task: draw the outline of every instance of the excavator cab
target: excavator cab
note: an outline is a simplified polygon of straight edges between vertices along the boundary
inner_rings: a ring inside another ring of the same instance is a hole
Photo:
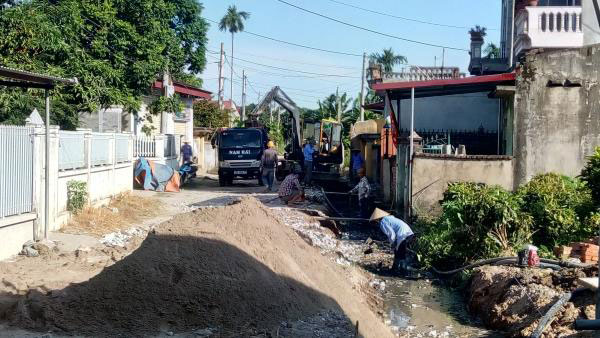
[[[342,136],[342,124],[332,119],[325,119],[318,121],[304,121],[303,136],[304,140],[315,140],[318,153],[314,160],[313,177],[317,179],[335,180],[339,179],[340,173],[340,167],[344,160],[344,154]]]

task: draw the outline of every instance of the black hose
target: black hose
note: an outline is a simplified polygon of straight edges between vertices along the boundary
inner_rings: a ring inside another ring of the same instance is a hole
[[[555,264],[566,268],[586,268],[592,266],[592,264],[581,263],[577,263],[565,261],[561,261],[549,259],[542,258],[541,257],[540,262],[545,263]]]
[[[449,271],[440,271],[433,267],[432,268],[435,274],[442,275],[451,275],[459,272],[465,270],[474,268],[479,266],[486,265],[503,265],[516,264],[518,257],[498,257],[479,261],[469,265],[456,269]],[[551,268],[555,270],[559,267],[566,268],[583,268],[590,267],[590,264],[580,263],[574,263],[570,262],[547,259],[542,258],[540,261],[540,267],[545,268]]]
[[[570,292],[566,293],[562,295],[556,303],[552,305],[552,306],[545,315],[541,318],[535,331],[531,334],[530,338],[539,338],[542,334],[548,324],[553,320],[555,316],[563,307],[567,302],[571,300],[573,296],[582,291],[587,290],[584,288],[580,288]]]

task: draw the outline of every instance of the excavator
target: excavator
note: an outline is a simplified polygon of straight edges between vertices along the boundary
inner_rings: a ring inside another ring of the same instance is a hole
[[[280,87],[276,86],[270,91],[256,107],[251,114],[256,121],[258,117],[273,102],[277,103],[290,114],[292,121],[291,135],[286,140],[284,159],[280,160],[276,172],[277,180],[282,180],[291,170],[295,164],[303,164],[304,158],[302,149],[307,142],[314,140],[318,150],[317,155],[314,159],[313,180],[318,181],[341,181],[344,159],[344,148],[342,140],[343,127],[341,123],[333,119],[311,120],[302,120],[300,109]]]

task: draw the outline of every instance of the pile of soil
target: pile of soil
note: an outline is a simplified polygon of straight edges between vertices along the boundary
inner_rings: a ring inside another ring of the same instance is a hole
[[[565,269],[558,271],[510,267],[489,266],[478,269],[474,272],[469,290],[469,309],[480,316],[484,323],[490,328],[503,331],[510,337],[529,337],[536,329],[540,320],[564,293],[571,292],[577,288],[577,279],[583,277],[590,277],[597,274],[594,267],[586,270],[578,269]],[[566,303],[563,309],[556,314],[555,319],[544,331],[544,337],[548,338],[571,335],[576,333],[572,326],[576,319],[593,319],[595,315],[595,294],[591,291],[585,291],[576,295],[571,302]]]
[[[93,335],[143,335],[161,332],[188,332],[199,329],[212,328],[221,336],[242,336],[264,332],[272,332],[285,321],[293,321],[316,316],[324,310],[345,313],[349,323],[360,322],[360,331],[366,337],[389,337],[392,333],[370,309],[356,289],[366,280],[352,268],[345,268],[337,265],[308,244],[290,228],[277,220],[269,209],[253,198],[243,198],[240,203],[226,207],[201,209],[177,217],[156,227],[135,251],[107,267],[87,281],[47,292],[31,290],[22,296],[13,310],[7,312],[11,324],[28,329],[53,330],[70,334]]]

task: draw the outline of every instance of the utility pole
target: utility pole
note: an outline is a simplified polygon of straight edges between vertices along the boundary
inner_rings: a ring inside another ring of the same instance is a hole
[[[218,96],[218,101],[219,109],[223,109],[224,93],[224,79],[223,75],[224,69],[224,59],[225,55],[224,50],[224,44],[222,41],[221,46],[220,54],[219,69],[219,78],[218,89],[219,87]]]
[[[246,85],[247,79],[245,74],[245,70],[243,70],[242,77],[242,108],[241,121],[243,122],[245,121],[246,105]]]
[[[443,48],[442,53],[443,51],[442,56],[442,62],[441,67],[442,73],[443,73],[445,61],[445,48]]]
[[[341,122],[341,102],[339,94],[339,87],[337,87],[336,92],[337,111],[337,118],[338,122]]]
[[[365,88],[365,78],[366,58],[366,51],[363,55],[362,73],[361,80],[361,85],[360,112],[360,121],[364,121],[364,109],[363,107],[365,103],[365,92],[364,94]]]

